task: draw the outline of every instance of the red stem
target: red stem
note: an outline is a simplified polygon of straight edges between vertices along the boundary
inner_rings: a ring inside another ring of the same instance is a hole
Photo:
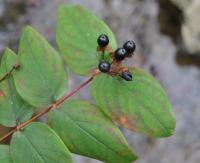
[[[35,120],[51,111],[55,109],[69,98],[71,97],[78,92],[93,80],[93,77],[90,78],[75,89],[72,92],[68,93],[62,97],[54,103],[47,107],[46,109],[34,116],[32,118],[25,122],[21,124],[20,124],[15,128],[9,132],[1,138],[0,137],[0,142],[2,142],[14,133],[19,130],[23,128]]]
[[[20,67],[21,66],[17,63],[13,65],[10,71],[5,74],[1,79],[0,77],[0,82],[1,82],[7,78],[12,72]]]

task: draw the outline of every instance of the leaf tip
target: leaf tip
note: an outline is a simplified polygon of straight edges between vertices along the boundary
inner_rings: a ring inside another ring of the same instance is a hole
[[[29,37],[30,39],[30,36],[36,35],[38,34],[37,30],[32,27],[28,25],[24,28],[23,33],[21,38],[25,37]],[[33,34],[32,34],[32,33],[33,33]]]
[[[131,153],[130,151],[130,161],[132,162],[133,161],[137,161],[135,160],[139,159],[139,157],[135,152],[134,150],[130,149]]]
[[[33,28],[29,25],[28,25],[24,28],[24,32],[28,32],[33,30]]]
[[[65,11],[70,8],[73,8],[77,6],[81,6],[80,5],[68,4],[62,4],[64,5],[60,5],[58,8],[58,13],[61,13]]]
[[[12,50],[8,47],[6,47],[4,51],[4,53],[8,52],[12,52]]]
[[[8,47],[6,47],[4,51],[4,55],[11,55],[16,56],[15,52]]]
[[[172,127],[168,129],[167,130],[167,135],[166,133],[165,137],[169,137],[175,134],[176,125],[176,121],[174,121],[174,123]]]
[[[155,136],[158,137],[169,137],[175,134],[176,122],[175,121],[171,123],[173,124],[169,127],[164,130],[166,131],[161,132],[157,135]]]

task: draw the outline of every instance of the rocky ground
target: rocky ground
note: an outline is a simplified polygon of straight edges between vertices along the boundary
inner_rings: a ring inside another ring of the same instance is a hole
[[[173,27],[173,19],[171,24],[165,22],[165,18],[170,18],[164,11],[169,11],[161,5],[162,0],[159,2],[155,0],[97,0],[93,1],[87,0],[29,0],[25,1],[15,0],[0,0],[0,53],[8,45],[17,51],[18,41],[21,31],[25,24],[30,24],[47,37],[51,43],[55,45],[55,34],[56,10],[60,3],[74,3],[81,4],[91,10],[107,22],[116,35],[120,45],[126,40],[133,38],[137,44],[137,51],[132,61],[129,61],[129,64],[141,67],[152,73],[165,87],[174,107],[177,118],[177,126],[175,135],[169,138],[163,139],[156,139],[150,138],[125,130],[123,130],[129,142],[139,155],[140,159],[136,163],[200,163],[200,130],[199,126],[200,122],[200,72],[199,68],[200,62],[200,58],[193,55],[189,56],[183,52],[180,52],[180,46],[181,32],[176,30],[182,28],[175,23],[175,28]],[[94,163],[98,161],[82,157],[75,156],[74,158],[77,163]],[[82,79],[71,74],[72,78],[70,81],[70,88],[75,87]],[[161,33],[163,27],[171,29],[171,36]],[[90,98],[86,89],[79,96],[83,98]]]

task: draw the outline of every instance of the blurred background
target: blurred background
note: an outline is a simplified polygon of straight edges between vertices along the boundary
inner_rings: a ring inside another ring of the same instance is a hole
[[[2,54],[7,45],[17,52],[18,43],[22,30],[26,24],[30,24],[40,32],[56,47],[55,38],[56,10],[60,4],[67,3],[81,4],[103,19],[109,25],[116,35],[120,46],[127,40],[134,39],[137,45],[137,50],[135,56],[127,64],[144,68],[157,78],[165,88],[170,99],[174,107],[177,119],[177,126],[175,135],[169,138],[159,139],[151,138],[122,129],[132,148],[133,147],[140,157],[136,163],[200,163],[200,69],[200,0],[94,0],[4,0],[0,0],[0,54]],[[74,88],[84,79],[71,74],[70,85],[70,89]],[[80,163],[97,163],[98,161],[74,155],[75,162]],[[79,97],[86,99],[90,98],[87,88],[80,93]],[[0,132],[5,132],[2,128]]]

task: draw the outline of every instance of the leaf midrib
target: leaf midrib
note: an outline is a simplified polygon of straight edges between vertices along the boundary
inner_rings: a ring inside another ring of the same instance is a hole
[[[15,111],[15,107],[17,110],[16,106],[17,108],[17,105],[14,100],[14,96],[13,98],[14,94],[15,93],[11,93],[14,91],[10,89],[13,89],[11,88],[11,84],[14,84],[10,82],[13,82],[10,80],[12,80],[11,76],[6,80],[8,80],[7,83],[8,81],[9,91],[9,96],[11,100],[10,102],[13,102],[11,104],[12,112],[13,110],[13,115],[15,119],[15,126],[17,123],[17,116]]]
[[[166,127],[163,123],[155,114],[156,113],[154,113],[149,109],[147,107],[144,103],[145,102],[143,102],[138,98],[137,98],[138,97],[134,95],[136,94],[128,89],[126,89],[128,88],[122,85],[127,91],[128,92],[131,94],[133,94],[134,98],[135,96],[139,102],[140,101],[143,105],[144,106],[146,106],[141,108],[143,108],[149,112],[154,118],[155,116],[155,118],[162,127],[167,133],[168,134],[170,134],[169,130],[170,129]]]
[[[33,62],[35,66],[33,67],[36,67],[38,73],[36,74],[39,74],[39,77],[42,82],[43,82],[43,86],[47,88],[45,89],[48,90],[52,93],[49,93],[50,95],[51,98],[52,96],[52,94],[53,90],[51,89],[50,89],[49,85],[46,80],[46,77],[42,74],[45,74],[43,70],[43,68],[39,68],[38,64],[39,66],[40,64],[39,65],[36,59],[35,58],[35,54],[34,56],[33,50],[28,50],[29,56],[32,57],[31,61]],[[32,43],[29,39],[28,44],[28,46],[26,46],[31,48],[29,49],[33,49],[31,45],[32,45]],[[42,43],[43,41],[43,39],[39,36],[37,37]],[[26,54],[23,50],[21,54],[26,55]],[[44,42],[43,45],[44,46],[46,46]],[[26,47],[25,49],[27,49]]]
[[[47,163],[42,157],[42,155],[37,149],[31,141],[26,135],[27,134],[23,134],[21,133],[27,140],[31,145],[39,157],[43,163]]]
[[[113,154],[118,156],[119,154],[121,157],[120,153],[118,153],[111,148],[109,147],[105,144],[99,140],[92,134],[86,130],[82,128],[79,124],[76,123],[77,121],[70,118],[65,111],[61,110],[57,110],[65,114],[66,115],[65,118],[67,118],[75,124],[75,126],[76,126],[90,137],[99,144],[99,143],[113,153]]]

